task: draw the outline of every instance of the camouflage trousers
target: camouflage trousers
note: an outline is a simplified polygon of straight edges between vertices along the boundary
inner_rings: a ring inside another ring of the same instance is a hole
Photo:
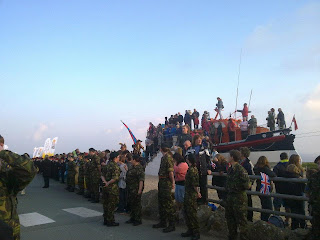
[[[8,224],[13,230],[13,239],[16,240],[20,240],[20,224],[19,220],[18,215],[12,219],[8,221],[4,220],[4,222]]]
[[[19,218],[17,212],[17,200],[16,196],[13,196],[6,199],[6,203],[7,203],[11,202],[12,204],[1,205],[1,198],[0,201],[0,217],[3,217],[2,221],[6,223],[8,226],[12,228],[13,235],[13,239],[16,240],[20,240],[20,225]],[[1,215],[1,212],[4,212],[6,214],[5,216]],[[5,207],[4,209],[1,207]]]
[[[71,173],[68,173],[68,182],[67,180],[68,187],[75,188],[75,174]]]
[[[131,219],[135,221],[141,221],[141,213],[142,209],[141,202],[141,195],[137,194],[137,191],[131,191],[129,189],[128,194],[128,203],[130,207],[131,210],[130,215]]]
[[[101,175],[98,173],[93,173],[91,176],[91,192],[92,198],[96,199],[94,200],[99,200],[100,197],[99,186],[101,178]]]
[[[171,191],[172,189],[172,184],[169,179],[159,179],[158,188],[158,203],[160,219],[162,223],[166,223],[169,222],[169,224],[173,224],[175,221],[175,212],[174,201],[174,197]]]
[[[90,175],[86,174],[85,176],[86,188],[88,194],[91,195],[92,188],[91,187],[91,179]]]
[[[84,190],[84,174],[80,172],[79,171],[78,180],[78,185],[81,192],[85,191]]]
[[[237,194],[230,193],[228,194],[226,202],[225,215],[227,222],[229,233],[229,238],[232,239],[237,239],[237,230],[239,226],[240,234],[240,240],[244,240],[248,239],[247,234],[247,216],[248,200],[247,196],[245,192]]]
[[[197,215],[197,194],[195,193],[190,193],[186,192],[185,194],[184,201],[184,209],[186,224],[188,228],[188,230],[192,231],[192,233],[199,233],[199,225]]]
[[[320,212],[312,211],[312,215],[313,219],[311,221],[312,225],[312,229],[311,233],[312,237],[311,239],[317,240],[315,239],[320,239]]]
[[[109,191],[109,189],[103,188],[103,208],[104,212],[103,216],[106,222],[115,222],[114,213],[119,203],[119,191],[113,192],[114,191]]]

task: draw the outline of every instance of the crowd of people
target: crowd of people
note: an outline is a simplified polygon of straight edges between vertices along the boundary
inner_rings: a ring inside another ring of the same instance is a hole
[[[218,152],[207,143],[206,137],[198,135],[192,136],[188,134],[187,127],[183,126],[185,137],[183,147],[172,147],[164,142],[160,147],[162,156],[159,172],[159,208],[160,222],[152,227],[157,228],[163,228],[164,233],[174,231],[176,222],[182,214],[185,218],[189,230],[181,236],[190,236],[194,239],[199,239],[200,233],[196,215],[198,205],[208,205],[208,176],[215,172],[221,174],[226,172],[227,177],[212,175],[212,186],[224,187],[227,191],[217,190],[218,196],[226,210],[226,216],[228,223],[230,239],[235,239],[238,226],[241,234],[245,240],[247,220],[253,222],[253,212],[247,210],[252,204],[252,196],[246,194],[245,190],[252,190],[254,181],[249,179],[249,175],[258,175],[265,172],[269,177],[302,178],[304,174],[300,157],[296,155],[288,156],[285,152],[280,155],[280,161],[272,170],[266,157],[261,155],[254,167],[250,160],[250,151],[247,147],[231,151],[228,158]],[[144,168],[141,164],[143,157],[127,150],[125,145],[121,143],[121,150],[117,152],[104,151],[100,152],[90,148],[88,153],[80,153],[78,149],[72,153],[59,155],[55,157],[47,158],[40,162],[35,159],[35,163],[43,174],[45,185],[47,176],[46,171],[56,180],[67,171],[67,191],[75,192],[75,186],[76,164],[79,168],[78,183],[78,194],[83,195],[94,203],[100,202],[100,192],[102,192],[101,198],[104,205],[104,223],[108,226],[119,226],[114,220],[114,208],[119,213],[131,212],[131,217],[127,222],[137,226],[141,224],[141,196],[144,184]],[[262,208],[278,211],[283,206],[287,212],[305,215],[305,207],[303,201],[275,198],[267,196],[259,196]],[[307,189],[304,183],[275,182],[275,192],[288,195],[303,196],[310,190],[310,185]],[[291,229],[303,228],[307,227],[305,221],[297,218],[291,218]],[[268,222],[270,214],[261,212],[261,220]],[[260,191],[261,181],[257,179],[255,191]],[[307,177],[311,179],[314,170],[307,171]],[[290,217],[285,220],[285,226],[289,226]],[[106,191],[104,191],[105,186],[111,187]],[[49,163],[52,166],[48,172]],[[271,193],[274,186],[271,184]],[[174,196],[170,193],[174,190]],[[67,162],[67,166],[62,165]]]
[[[250,150],[246,148],[230,151],[227,158],[217,152],[208,136],[199,134],[191,135],[189,125],[185,124],[175,146],[165,141],[161,142],[159,149],[162,155],[159,171],[158,200],[160,221],[152,228],[163,228],[163,232],[168,233],[174,231],[177,217],[182,211],[188,230],[180,236],[195,239],[200,239],[200,230],[197,215],[197,206],[208,204],[208,176],[213,172],[226,173],[226,176],[212,176],[212,185],[224,187],[226,191],[218,190],[218,196],[222,201],[221,205],[225,207],[229,234],[229,239],[236,239],[239,231],[241,239],[247,239],[247,221],[253,221],[253,211],[248,211],[248,207],[252,207],[252,200],[251,195],[247,195],[246,190],[252,190],[253,181],[248,176],[264,173],[271,177],[302,178],[304,174],[300,157],[296,155],[289,156],[285,153],[280,154],[280,162],[271,170],[267,157],[261,156],[254,167],[250,160]],[[47,156],[43,159],[37,158],[31,160],[27,153],[21,156],[4,149],[4,138],[0,136],[0,192],[4,193],[0,207],[0,223],[9,226],[15,239],[19,239],[20,226],[16,212],[16,195],[30,183],[37,172],[42,173],[44,180],[44,188],[50,188],[50,178],[64,183],[66,177],[67,191],[76,193],[83,196],[93,203],[103,202],[103,222],[106,226],[111,227],[119,226],[114,217],[115,211],[122,213],[128,212],[131,216],[125,224],[142,225],[142,212],[141,197],[144,189],[145,175],[145,166],[142,154],[141,140],[136,143],[132,152],[128,151],[125,144],[121,144],[120,151],[98,151],[92,148],[86,153],[81,153],[78,149],[67,154],[58,154],[51,157]],[[307,194],[310,199],[310,210],[313,217],[312,224],[312,233],[315,240],[320,238],[320,172],[311,170],[306,173],[309,180],[308,185],[296,182],[275,182],[275,189],[276,193],[300,196]],[[263,209],[274,209],[278,211],[283,205],[287,212],[305,215],[304,201],[276,198],[267,196],[260,196],[261,205]],[[298,218],[292,218],[291,229],[307,227],[305,221]],[[262,213],[261,220],[268,221],[270,214]],[[260,190],[261,181],[257,180],[256,191]],[[315,161],[318,165],[320,170],[320,155]],[[8,182],[12,177],[16,179],[15,183]],[[286,218],[286,224],[289,225],[290,218]],[[15,203],[12,207],[8,202]]]
[[[223,127],[224,127],[221,121],[223,119],[222,112],[224,108],[222,99],[218,97],[218,102],[215,110],[217,114],[214,119],[215,121],[219,115],[221,120],[216,124],[211,120],[209,111],[204,111],[200,120],[200,114],[195,108],[193,112],[186,110],[184,116],[179,111],[177,114],[171,115],[169,119],[165,116],[165,122],[156,126],[150,121],[145,144],[146,145],[146,149],[144,153],[146,161],[150,161],[154,155],[158,152],[162,143],[166,143],[172,146],[177,145],[175,146],[183,147],[186,129],[192,137],[197,134],[207,137],[207,141],[212,145],[222,143],[224,134]],[[256,135],[258,124],[255,116],[251,115],[249,120],[249,114],[250,112],[247,103],[243,103],[243,109],[236,111],[242,113],[242,121],[239,123],[230,117],[229,117],[227,125],[227,131],[230,143],[236,140],[236,132],[239,127],[241,134],[241,139],[245,139],[250,135]],[[276,124],[279,130],[286,128],[286,123],[284,114],[281,108],[278,109],[278,114],[276,114],[275,109],[273,108],[268,111],[267,126],[271,131],[276,131]],[[201,123],[201,129],[199,127]]]

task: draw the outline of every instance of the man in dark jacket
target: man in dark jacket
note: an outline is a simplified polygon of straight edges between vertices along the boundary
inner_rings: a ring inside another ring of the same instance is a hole
[[[220,121],[217,129],[217,131],[218,143],[222,143],[223,133],[223,129],[222,124]]]
[[[184,144],[188,139],[191,143],[192,141],[192,136],[188,133],[189,129],[187,126],[183,126],[182,129],[182,133],[179,137],[178,142],[178,146],[182,148],[183,150],[184,146]]]
[[[277,121],[279,129],[284,129],[286,127],[285,118],[284,114],[281,108],[278,109]]]
[[[241,156],[240,164],[241,164],[243,168],[247,171],[248,175],[254,175],[253,168],[253,166],[250,160],[249,161],[250,151],[247,147],[242,147],[244,148],[240,148]],[[252,211],[248,211],[247,218],[248,221],[253,222],[253,213]],[[251,195],[248,195],[248,207],[252,207],[252,199]],[[251,190],[251,187],[253,182],[251,179],[251,185],[249,189],[247,190]]]
[[[183,121],[184,119],[180,112],[178,114],[178,122],[180,123],[180,127],[183,123]]]
[[[193,114],[192,112],[192,117],[194,124],[194,129],[198,129],[199,125],[199,116],[200,116],[198,111],[195,109],[194,110]]]
[[[187,109],[185,113],[184,121],[187,126],[188,124],[191,130],[191,116],[188,111]]]
[[[198,135],[196,135],[194,139],[193,148],[195,152],[196,164],[198,170],[199,176],[199,182],[200,192],[202,197],[198,200],[198,204],[202,204],[206,205],[208,200],[207,178],[207,175],[211,175],[212,167],[211,169],[210,155],[208,149],[206,149],[202,143],[202,138]]]
[[[273,168],[274,173],[279,177],[286,177],[286,172],[287,166],[289,162],[288,158],[288,154],[285,152],[284,152],[280,154],[280,162],[276,163],[278,164]],[[288,213],[290,212],[290,208],[286,205],[284,200],[281,198],[274,198],[273,203],[275,211],[280,211],[281,206],[283,206],[284,207],[286,212]],[[286,193],[287,183],[285,182],[275,182],[276,193],[283,194],[285,194]],[[289,219],[287,216],[285,221],[286,225],[288,225]]]
[[[49,179],[51,176],[51,162],[46,154],[45,158],[42,163],[43,176],[44,180],[44,187],[42,188],[49,188]]]
[[[65,155],[61,156],[61,157],[59,161],[59,165],[58,166],[61,177],[61,183],[65,183],[64,179],[65,179],[66,164],[65,161]]]

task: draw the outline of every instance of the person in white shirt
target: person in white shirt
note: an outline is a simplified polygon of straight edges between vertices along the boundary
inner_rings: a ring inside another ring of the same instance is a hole
[[[121,171],[120,173],[120,177],[118,185],[119,189],[119,195],[120,193],[119,200],[119,204],[117,212],[121,214],[125,213],[126,211],[127,202],[126,185],[126,176],[128,169],[127,165],[125,163],[126,157],[125,155],[121,155],[120,157],[119,164],[118,162]]]
[[[246,139],[248,135],[248,122],[246,121],[242,121],[244,122],[241,122],[239,126],[240,126],[241,134],[242,139]]]

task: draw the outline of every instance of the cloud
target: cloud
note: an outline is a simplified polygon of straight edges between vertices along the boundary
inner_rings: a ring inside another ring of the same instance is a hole
[[[105,135],[106,133],[107,135],[112,133],[113,131],[110,129],[105,129],[104,131]]]
[[[320,109],[320,83],[310,95],[307,100],[305,104],[306,108],[312,111],[319,111]]]
[[[266,23],[256,26],[246,40],[244,46],[245,46],[244,50],[250,54],[257,54],[261,57],[261,54],[270,55],[275,62],[277,57],[279,57],[279,65],[281,69],[292,71],[320,71],[320,30],[319,26],[320,20],[320,3],[309,3],[294,12],[277,19],[273,19]]]
[[[260,25],[256,27],[255,28],[252,33],[247,39],[245,45],[247,50],[252,51],[267,51],[273,49],[277,44],[277,38],[276,34],[273,29],[273,25],[270,23],[266,25]]]
[[[44,134],[48,129],[48,126],[46,124],[40,123],[40,125],[36,130],[33,135],[33,139],[36,141],[38,141],[42,139]]]

